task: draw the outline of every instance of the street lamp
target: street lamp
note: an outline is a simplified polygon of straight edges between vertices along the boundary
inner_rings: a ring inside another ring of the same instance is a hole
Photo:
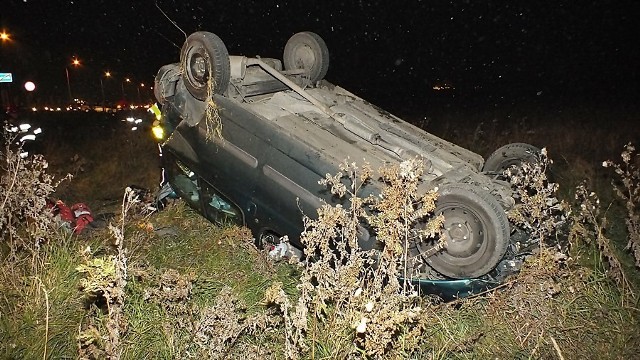
[[[0,41],[5,42],[5,41],[9,41],[11,40],[10,33],[9,35],[6,31],[2,31],[0,34]]]
[[[103,78],[101,75],[100,80],[100,82],[102,98],[102,108],[104,112],[106,107],[105,94],[103,82]],[[108,78],[111,77],[111,73],[109,71],[105,71],[104,76],[104,77]]]
[[[129,83],[132,81],[128,78],[124,78],[126,79],[121,83],[122,89],[123,100],[127,101],[126,100],[126,96],[125,93],[124,84],[125,82]]]
[[[70,79],[69,74],[68,67],[65,67],[67,83],[68,87],[68,92],[70,104],[74,103],[73,102],[72,91],[71,93]],[[81,64],[79,60],[80,59],[78,59],[74,57],[71,64],[75,67],[79,66]]]
[[[140,83],[140,84],[137,88],[138,97],[139,105],[142,105],[141,94],[140,90],[141,86],[143,89],[145,86],[145,84],[144,83]]]

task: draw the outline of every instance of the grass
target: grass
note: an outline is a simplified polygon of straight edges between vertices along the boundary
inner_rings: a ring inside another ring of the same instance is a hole
[[[119,359],[152,359],[185,358],[189,354],[205,358],[284,359],[287,355],[287,333],[281,307],[265,304],[265,295],[275,283],[281,283],[284,294],[295,304],[301,270],[288,264],[269,262],[265,254],[255,248],[246,229],[215,227],[179,201],[151,217],[134,212],[126,220],[124,239],[128,270],[119,349]],[[401,347],[379,358],[450,359],[554,359],[630,359],[640,352],[640,305],[610,277],[610,269],[594,238],[573,247],[567,259],[557,259],[552,248],[534,257],[518,275],[508,279],[503,287],[484,296],[442,304],[421,298],[419,324],[401,329]],[[105,229],[78,236],[57,232],[36,254],[26,253],[14,262],[2,260],[0,275],[0,359],[43,359],[78,358],[78,335],[81,329],[95,328],[93,358],[103,358],[108,319],[100,303],[87,299],[79,289],[84,276],[76,268],[87,261],[86,248],[91,247],[91,259],[114,254],[113,236]],[[614,176],[600,165],[606,159],[616,160],[625,143],[638,137],[638,130],[621,120],[619,129],[612,128],[610,114],[581,110],[552,114],[530,111],[526,118],[508,110],[465,113],[465,109],[445,114],[433,114],[426,128],[436,134],[485,155],[504,143],[522,141],[547,147],[557,166],[552,171],[565,199],[572,200],[574,186],[585,180],[601,197],[603,213],[611,220],[625,217],[624,208],[614,204],[609,182]],[[97,122],[76,133],[61,129],[42,147],[55,173],[73,172],[77,176],[52,195],[71,203],[83,200],[96,212],[117,212],[124,187],[133,183],[152,189],[159,180],[155,145],[145,134],[118,127],[100,139],[90,135],[105,130],[105,123]],[[354,328],[329,326],[330,322],[312,321],[305,338],[310,349],[299,357],[316,359],[343,358],[353,352]],[[637,292],[639,276],[632,257],[625,249],[627,232],[622,221],[608,221],[605,233]],[[634,111],[623,114],[635,122]],[[158,235],[161,228],[171,235]],[[411,345],[413,341],[419,345],[410,352]],[[91,358],[91,352],[85,350],[84,357]]]

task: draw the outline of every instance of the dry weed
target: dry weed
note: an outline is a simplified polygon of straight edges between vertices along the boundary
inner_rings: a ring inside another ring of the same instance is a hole
[[[56,183],[53,176],[48,171],[49,164],[42,155],[32,155],[24,158],[20,156],[20,148],[14,150],[9,139],[0,155],[2,163],[0,171],[0,235],[10,250],[8,262],[17,260],[17,252],[23,250],[31,252],[34,256],[42,244],[50,238],[50,234],[56,230],[58,224],[47,207],[47,200],[63,180],[70,178],[69,174]]]
[[[362,187],[367,185],[373,173],[367,163],[361,167],[347,161],[341,165],[341,172],[335,175],[328,174],[320,183],[330,188],[334,195],[347,198],[350,207],[324,205],[319,209],[317,220],[304,217],[305,229],[301,237],[308,258],[304,261],[299,286],[300,296],[294,306],[281,289],[275,286],[268,292],[266,301],[278,305],[284,315],[287,337],[287,357],[293,359],[303,356],[315,357],[316,351],[332,358],[370,357],[375,358],[397,356],[413,349],[422,334],[418,320],[423,310],[418,292],[409,282],[413,270],[408,251],[410,242],[437,236],[443,220],[438,217],[430,218],[435,207],[435,191],[420,197],[416,193],[423,167],[418,159],[380,170],[381,178],[387,184],[379,196],[358,197]],[[357,242],[362,223],[369,225],[383,248],[372,250],[362,250]],[[419,231],[414,229],[420,223]]]
[[[635,297],[631,284],[617,256],[609,238],[606,235],[606,231],[609,226],[606,216],[606,212],[602,212],[600,201],[596,193],[588,190],[584,184],[576,188],[575,198],[578,208],[574,212],[572,218],[572,224],[569,235],[570,242],[573,246],[577,246],[581,243],[587,243],[594,241],[598,248],[604,264],[608,266],[607,274],[620,288],[623,293]]]
[[[615,172],[619,177],[618,181],[612,184],[615,192],[620,199],[624,201],[626,212],[626,217],[625,221],[627,228],[628,241],[625,250],[629,250],[635,259],[635,266],[640,268],[640,170],[638,166],[638,155],[634,146],[629,142],[621,153],[622,163],[619,164],[612,161],[605,161],[602,166],[613,168]]]
[[[81,281],[81,288],[90,305],[94,316],[88,318],[89,322],[80,331],[78,337],[80,358],[92,358],[94,353],[103,354],[107,359],[114,360],[120,359],[122,350],[120,344],[121,333],[126,330],[127,325],[124,317],[123,310],[125,303],[125,289],[127,282],[127,251],[123,247],[125,228],[128,213],[139,201],[131,188],[127,188],[123,197],[120,217],[118,226],[109,223],[109,231],[114,240],[114,255],[94,257],[90,248],[84,249],[85,263],[77,267],[77,271],[85,274],[85,278]],[[104,327],[104,331],[97,331],[101,339],[95,339],[96,329]],[[100,344],[104,347],[96,349],[96,344]],[[106,318],[102,318],[101,313],[106,313]]]
[[[213,100],[214,91],[216,84],[214,75],[213,75],[212,60],[208,58],[208,54],[205,53],[206,56],[204,60],[207,65],[208,76],[207,79],[207,94],[205,102],[205,139],[208,141],[212,141],[216,138],[222,139],[222,128],[223,124],[219,114],[219,109],[217,105]],[[187,64],[183,62],[180,65],[180,74],[184,73]],[[185,57],[184,61],[188,60]]]
[[[548,158],[545,147],[536,156],[536,161],[524,162],[519,166],[506,169],[505,174],[514,189],[515,206],[507,212],[509,220],[526,231],[529,235],[532,241],[536,241],[540,247],[544,246],[546,240],[553,240],[557,243],[558,237],[561,233],[560,228],[565,223],[570,212],[568,204],[558,199],[557,195],[559,184],[551,182],[547,176],[548,168],[553,162]]]

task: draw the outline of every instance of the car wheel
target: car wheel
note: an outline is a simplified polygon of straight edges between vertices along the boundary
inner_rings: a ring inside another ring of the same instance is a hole
[[[314,83],[323,79],[328,70],[329,64],[329,52],[326,44],[320,36],[312,32],[301,32],[293,35],[287,42],[284,51],[283,59],[285,70],[303,69],[309,72],[309,79]]]
[[[196,98],[204,101],[213,94],[221,94],[227,89],[230,79],[230,66],[228,50],[221,39],[217,35],[207,32],[195,32],[188,37],[183,46],[181,52],[181,64],[183,68],[183,77],[185,86],[191,95]]]
[[[512,166],[518,166],[524,162],[529,162],[535,160],[536,155],[540,153],[540,149],[532,145],[524,143],[512,143],[501,147],[492,153],[487,159],[484,164],[482,171],[487,172],[502,172]]]
[[[175,95],[175,91],[176,83],[180,76],[180,63],[174,63],[173,64],[163,65],[159,70],[155,78],[154,85],[153,89],[155,97],[160,104],[164,104],[167,100],[171,96]]]
[[[438,190],[435,213],[444,215],[444,234],[446,238],[446,243],[444,249],[433,254],[424,242],[417,244],[416,249],[430,267],[445,276],[453,278],[473,278],[483,276],[495,268],[505,255],[510,237],[509,223],[506,214],[503,209],[494,197],[486,191],[476,186],[468,184],[445,185]]]

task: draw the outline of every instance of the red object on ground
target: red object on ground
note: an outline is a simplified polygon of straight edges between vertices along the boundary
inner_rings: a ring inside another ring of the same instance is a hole
[[[58,200],[54,203],[47,199],[47,204],[54,215],[59,215],[61,220],[69,224],[73,229],[74,233],[78,234],[90,223],[94,221],[93,214],[87,205],[83,203],[77,203],[69,208],[62,200]]]
[[[61,220],[71,223],[75,220],[72,210],[61,200],[57,200],[55,204],[57,211],[60,216]]]
[[[90,223],[94,220],[93,215],[91,211],[86,204],[82,203],[76,203],[71,207],[75,220],[74,232],[79,233]]]

